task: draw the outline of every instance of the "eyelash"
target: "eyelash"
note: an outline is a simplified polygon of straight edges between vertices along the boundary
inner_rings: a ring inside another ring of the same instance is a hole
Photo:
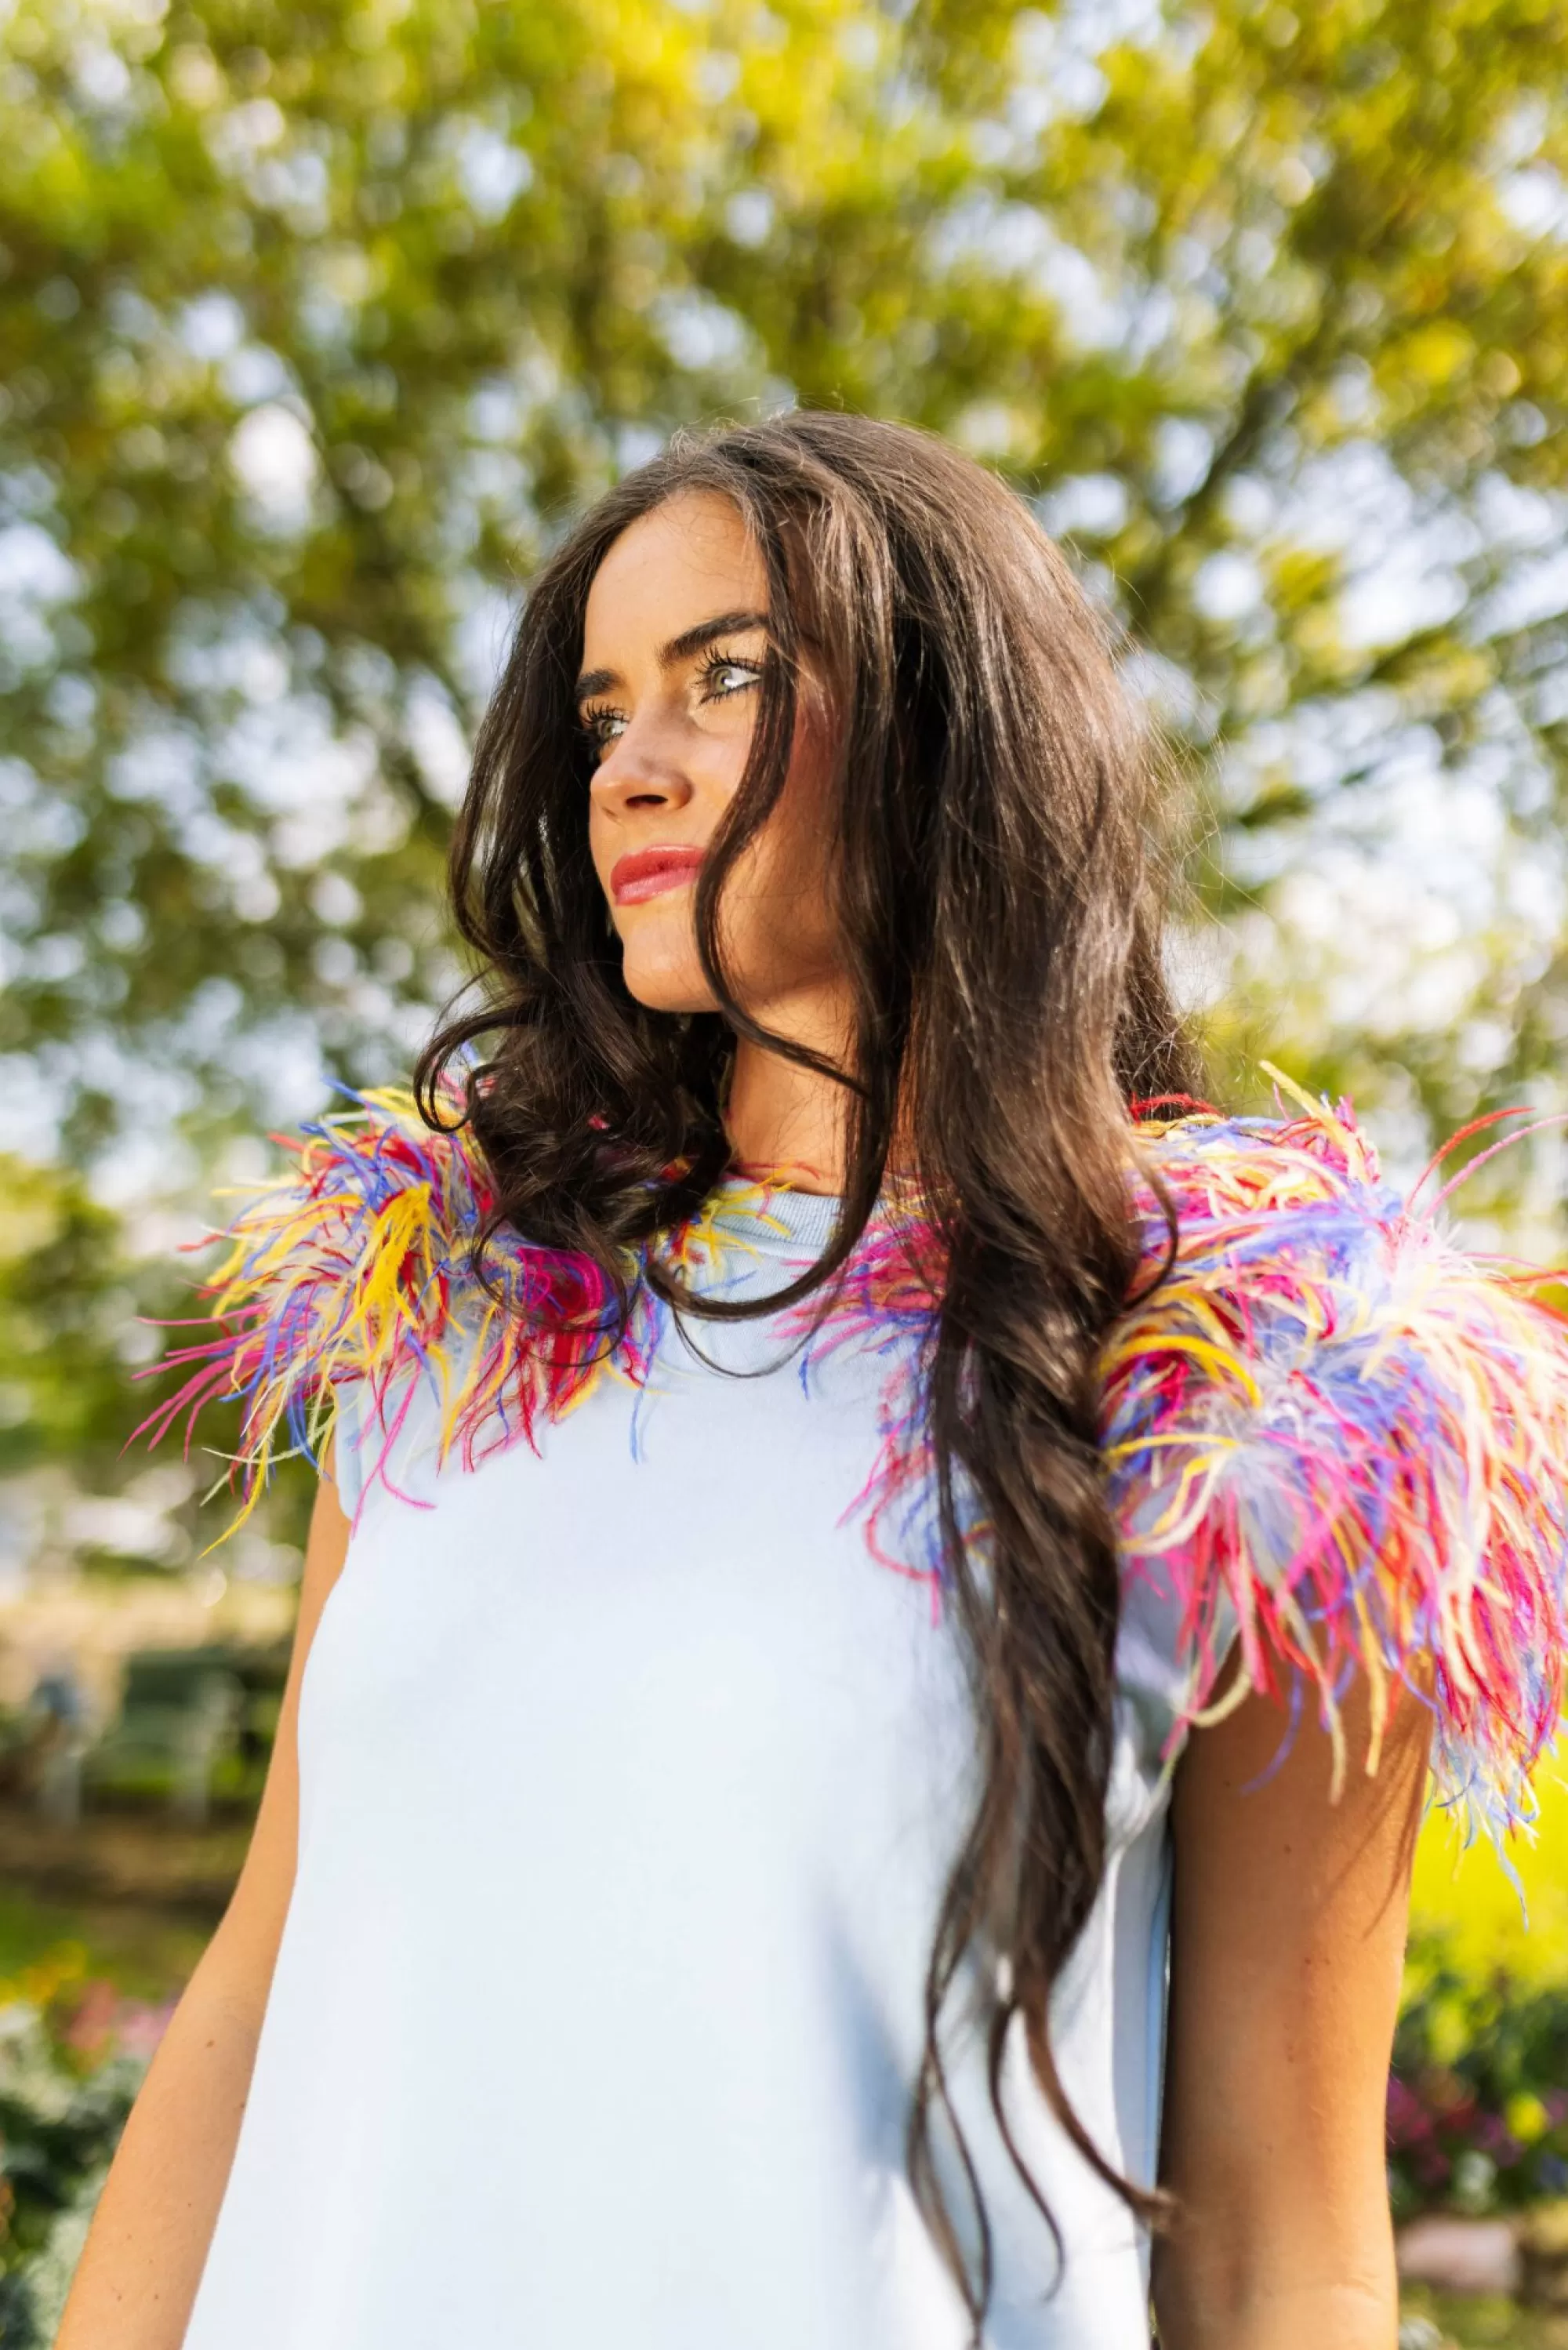
[[[715,648],[708,656],[698,671],[706,685],[722,670],[732,669],[749,672],[748,683],[761,681],[762,666],[761,661],[750,661],[726,654]],[[730,698],[727,693],[706,698],[722,699]],[[731,689],[733,693],[748,689],[743,686]]]
[[[750,685],[761,681],[762,662],[744,660],[714,648],[702,662],[697,674],[707,689],[719,673],[728,669],[748,672],[746,683],[719,693],[704,691],[704,700],[723,700],[749,689]],[[609,705],[589,703],[583,708],[579,723],[594,746],[602,749],[609,738],[599,730],[606,723],[625,719],[626,713]]]

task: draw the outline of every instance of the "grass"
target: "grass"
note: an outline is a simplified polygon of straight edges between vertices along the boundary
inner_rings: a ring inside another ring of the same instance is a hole
[[[0,1996],[41,1967],[51,1970],[66,1950],[82,1953],[81,1973],[107,1980],[129,1996],[156,2001],[182,1988],[205,1945],[209,1930],[198,1924],[136,1906],[63,1902],[17,1891],[0,1892]]]
[[[1402,2297],[1403,2317],[1425,2316],[1438,2327],[1446,2350],[1568,2350],[1568,2314],[1524,2310],[1512,2302],[1490,2297],[1460,2298],[1435,2295],[1424,2288],[1409,2288]]]

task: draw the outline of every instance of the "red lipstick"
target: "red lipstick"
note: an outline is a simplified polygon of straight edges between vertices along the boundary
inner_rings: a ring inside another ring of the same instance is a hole
[[[669,845],[628,852],[617,860],[610,872],[610,893],[616,905],[639,902],[691,882],[703,860],[704,852],[701,847]]]

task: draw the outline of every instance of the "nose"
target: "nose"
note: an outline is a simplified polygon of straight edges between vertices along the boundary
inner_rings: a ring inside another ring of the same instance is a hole
[[[692,785],[665,730],[652,712],[634,716],[623,734],[616,739],[592,777],[591,795],[602,813],[623,814],[638,809],[680,808],[692,797]]]

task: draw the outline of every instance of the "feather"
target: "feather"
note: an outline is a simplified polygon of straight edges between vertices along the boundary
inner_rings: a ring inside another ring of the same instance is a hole
[[[205,1285],[216,1332],[205,1340],[171,1350],[159,1368],[184,1367],[186,1381],[142,1426],[154,1442],[182,1419],[187,1450],[202,1405],[220,1395],[243,1399],[242,1439],[235,1468],[247,1516],[277,1460],[302,1452],[318,1463],[341,1388],[361,1382],[360,1424],[379,1436],[376,1456],[365,1462],[364,1487],[386,1476],[394,1442],[421,1381],[440,1398],[441,1459],[456,1453],[468,1467],[520,1438],[533,1444],[539,1420],[559,1418],[602,1376],[643,1376],[655,1317],[629,1253],[625,1273],[633,1312],[622,1331],[614,1284],[586,1256],[529,1245],[509,1231],[488,1258],[483,1285],[470,1263],[472,1245],[493,1205],[488,1179],[465,1131],[431,1132],[409,1095],[389,1091],[357,1096],[358,1108],[319,1120],[283,1141],[294,1162],[282,1176],[250,1191],[226,1235],[229,1253]]]
[[[1342,1703],[1356,1674],[1371,1693],[1370,1770],[1399,1690],[1433,1709],[1438,1793],[1500,1841],[1534,1814],[1530,1774],[1555,1737],[1563,1707],[1568,1573],[1568,1324],[1550,1302],[1547,1273],[1459,1251],[1440,1220],[1388,1187],[1350,1111],[1302,1097],[1290,1118],[1229,1118],[1178,1102],[1137,1131],[1131,1208],[1143,1233],[1143,1270],[1103,1357],[1102,1457],[1127,1578],[1145,1578],[1178,1615],[1185,1682],[1169,1747],[1253,1691],[1315,1708],[1345,1769]],[[339,1392],[358,1381],[365,1486],[390,1481],[395,1441],[421,1386],[440,1401],[440,1456],[470,1467],[574,1409],[604,1380],[645,1387],[669,1318],[628,1249],[618,1282],[587,1257],[496,1230],[479,1281],[471,1251],[494,1204],[486,1172],[466,1131],[429,1132],[408,1096],[381,1092],[304,1130],[284,1176],[244,1198],[210,1289],[216,1330],[166,1357],[186,1378],[145,1425],[154,1440],[219,1396],[242,1398],[241,1517],[286,1452],[319,1457]],[[926,1400],[941,1287],[939,1243],[910,1194],[874,1216],[835,1284],[781,1315],[808,1392],[828,1355],[850,1347],[881,1365],[876,1453],[843,1515],[861,1518],[873,1555],[945,1596],[945,1553]],[[710,1272],[734,1238],[734,1196],[655,1243],[672,1271]],[[965,1540],[983,1545],[988,1528],[961,1478],[953,1503]],[[748,1213],[767,1215],[767,1180],[744,1195]]]
[[[363,1465],[362,1491],[389,1481],[394,1446],[421,1386],[440,1402],[437,1460],[472,1466],[521,1440],[535,1449],[538,1426],[560,1419],[607,1378],[638,1389],[646,1384],[670,1311],[641,1277],[640,1253],[628,1248],[620,1267],[626,1313],[615,1281],[587,1253],[534,1244],[504,1225],[484,1253],[483,1280],[472,1261],[473,1245],[494,1209],[489,1174],[452,1097],[452,1127],[432,1132],[409,1093],[389,1089],[351,1096],[357,1106],[276,1139],[291,1162],[272,1180],[248,1189],[229,1229],[194,1245],[226,1240],[228,1253],[202,1286],[211,1302],[204,1339],[171,1349],[146,1377],[182,1368],[185,1380],[135,1432],[155,1443],[182,1421],[188,1452],[202,1409],[223,1397],[243,1400],[241,1442],[233,1467],[244,1523],[280,1460],[301,1453],[319,1465],[341,1390],[358,1384],[360,1428],[377,1445]],[[709,1267],[735,1243],[711,1205],[660,1242],[664,1261],[674,1273]],[[733,1185],[728,1208],[766,1217],[765,1186]]]
[[[1433,1216],[1394,1193],[1349,1111],[1302,1098],[1302,1114],[1287,1122],[1189,1116],[1158,1134],[1149,1157],[1177,1219],[1178,1246],[1169,1274],[1120,1320],[1105,1357],[1103,1449],[1127,1576],[1145,1576],[1179,1607],[1189,1680],[1173,1739],[1256,1691],[1293,1700],[1310,1691],[1345,1772],[1341,1701],[1354,1675],[1365,1675],[1373,1724],[1365,1766],[1373,1772],[1396,1691],[1407,1687],[1435,1712],[1437,1792],[1499,1840],[1534,1814],[1529,1777],[1556,1733],[1563,1708],[1568,1558],[1562,1466],[1568,1458],[1568,1325],[1544,1295],[1553,1276],[1522,1264],[1465,1255]],[[1165,1219],[1151,1191],[1142,1201],[1151,1273],[1166,1248]],[[1228,1689],[1220,1684],[1232,1630],[1240,1666]]]
[[[1561,1274],[1460,1252],[1438,1219],[1388,1186],[1350,1110],[1301,1097],[1293,1119],[1227,1118],[1181,1102],[1182,1116],[1139,1127],[1142,1267],[1103,1357],[1102,1453],[1126,1585],[1142,1577],[1176,1613],[1184,1682],[1166,1752],[1255,1692],[1279,1700],[1292,1723],[1309,1697],[1332,1742],[1336,1788],[1348,1766],[1342,1705],[1354,1677],[1365,1676],[1372,1721],[1364,1766],[1375,1773],[1393,1705],[1403,1689],[1434,1713],[1436,1795],[1499,1846],[1535,1816],[1531,1775],[1555,1739],[1563,1712],[1568,1578],[1568,1323],[1548,1296]],[[940,1282],[929,1270],[929,1235],[871,1227],[831,1312],[819,1317],[802,1374],[826,1351],[852,1342],[887,1354],[877,1461],[855,1501],[875,1555],[926,1580],[938,1607],[947,1575],[923,1388]],[[986,1522],[962,1490],[954,1496],[965,1540],[984,1544]]]

